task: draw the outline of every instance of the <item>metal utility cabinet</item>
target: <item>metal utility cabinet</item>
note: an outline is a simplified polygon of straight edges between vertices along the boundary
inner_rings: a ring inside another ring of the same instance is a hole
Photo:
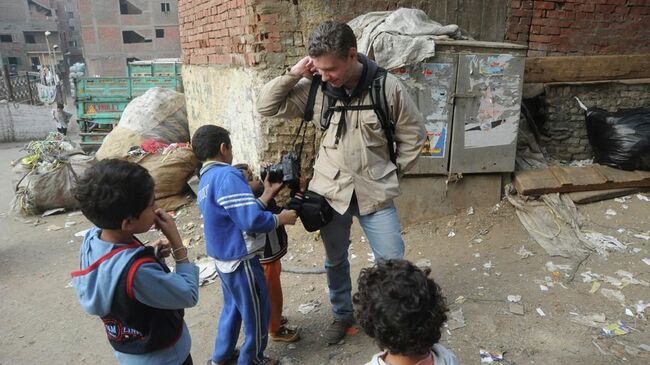
[[[424,117],[427,131],[427,137],[416,167],[408,174],[415,175],[460,173],[482,173],[509,172],[514,170],[517,137],[524,69],[525,46],[503,43],[449,40],[436,42],[436,55],[418,64],[392,70],[406,85]]]

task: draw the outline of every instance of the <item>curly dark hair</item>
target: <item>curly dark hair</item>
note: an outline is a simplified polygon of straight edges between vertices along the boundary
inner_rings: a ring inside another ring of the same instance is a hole
[[[394,259],[380,262],[374,267],[362,269],[358,281],[358,291],[353,297],[356,315],[360,325],[367,334],[376,341],[379,347],[392,353],[408,356],[426,355],[441,338],[441,327],[447,319],[446,313],[448,309],[440,288],[429,276],[430,269],[423,270],[406,260]]]
[[[321,24],[310,33],[308,43],[308,54],[312,57],[319,57],[323,55],[328,54],[341,58],[346,58],[350,49],[357,46],[357,41],[353,30],[346,24],[333,21],[326,21]]]
[[[131,217],[136,218],[148,207],[154,197],[154,180],[145,168],[134,163],[116,159],[107,159],[99,162],[87,170],[77,182],[73,190],[73,195],[78,202],[84,215],[96,226],[103,229],[120,229],[123,220]]]
[[[221,127],[213,125],[204,125],[196,130],[191,140],[192,149],[198,159],[203,162],[209,159],[219,156],[221,145],[224,144],[230,148],[231,146],[231,142],[228,131]]]

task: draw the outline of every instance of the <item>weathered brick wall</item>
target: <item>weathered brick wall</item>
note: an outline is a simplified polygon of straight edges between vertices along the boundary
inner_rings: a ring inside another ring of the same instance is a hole
[[[544,145],[551,156],[561,160],[581,160],[593,157],[587,136],[584,113],[578,106],[574,96],[578,97],[587,107],[598,107],[613,112],[619,109],[626,109],[650,106],[650,83],[631,83],[614,82],[605,83],[578,85],[559,85],[547,86],[544,100],[545,122],[542,128],[542,133],[547,135]]]
[[[645,0],[512,0],[510,4],[510,14],[506,36],[507,41],[528,45],[529,49],[528,56],[619,54],[637,54],[650,53],[650,1]]]

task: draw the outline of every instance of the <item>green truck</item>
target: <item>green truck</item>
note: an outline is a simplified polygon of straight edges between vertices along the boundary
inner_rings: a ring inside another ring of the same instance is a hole
[[[177,60],[155,60],[151,61],[136,61],[129,63],[126,77],[86,77],[78,79],[75,86],[76,90],[76,98],[77,118],[80,127],[81,147],[87,151],[97,150],[101,145],[105,137],[119,121],[123,111],[132,99],[141,95],[153,87],[165,87],[179,92],[183,91],[182,82],[180,74],[182,64]]]

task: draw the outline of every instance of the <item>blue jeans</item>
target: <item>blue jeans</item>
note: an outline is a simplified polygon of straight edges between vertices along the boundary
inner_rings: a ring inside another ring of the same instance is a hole
[[[352,199],[350,206],[343,216],[335,212],[332,221],[320,230],[326,253],[325,270],[326,268],[330,300],[334,317],[338,319],[348,319],[353,318],[353,311],[351,295],[351,287],[350,266],[348,258],[348,250],[350,243],[350,229],[353,216],[357,217],[362,228],[366,235],[376,260],[385,260],[395,258],[404,258],[404,243],[401,236],[401,230],[396,209],[393,203],[389,206],[374,213],[360,216],[356,199]]]

